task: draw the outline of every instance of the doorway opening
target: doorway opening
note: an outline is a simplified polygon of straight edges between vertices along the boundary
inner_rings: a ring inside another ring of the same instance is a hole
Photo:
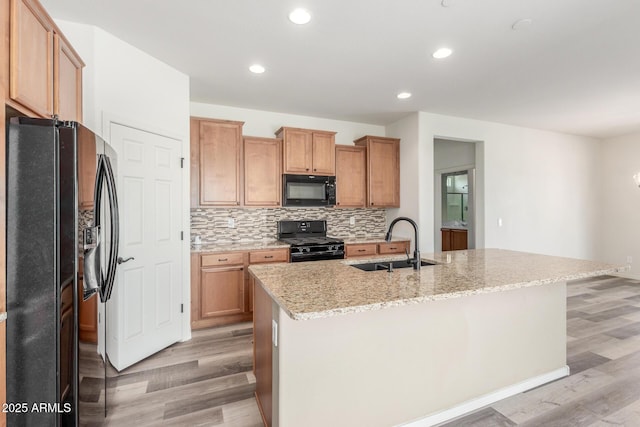
[[[483,204],[482,191],[478,184],[482,182],[483,161],[483,143],[479,141],[472,141],[449,138],[434,138],[434,168],[435,174],[434,187],[434,247],[435,251],[442,251],[472,249],[483,247],[482,208]]]

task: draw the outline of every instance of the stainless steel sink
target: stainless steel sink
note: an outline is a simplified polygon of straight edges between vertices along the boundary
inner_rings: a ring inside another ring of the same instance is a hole
[[[351,266],[359,269],[365,271],[376,271],[385,270],[389,271],[389,264],[391,264],[391,270],[405,268],[411,268],[414,266],[406,260],[398,260],[396,261],[384,261],[374,262],[355,264],[350,264]],[[421,262],[421,266],[428,266],[435,265],[435,263],[422,260]]]

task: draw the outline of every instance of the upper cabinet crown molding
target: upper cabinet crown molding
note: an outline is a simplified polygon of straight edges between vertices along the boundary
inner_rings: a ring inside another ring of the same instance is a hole
[[[282,127],[275,132],[276,137],[283,140],[283,173],[288,174],[319,175],[324,175],[331,176],[335,175],[335,136],[336,132],[317,130],[288,127]]]

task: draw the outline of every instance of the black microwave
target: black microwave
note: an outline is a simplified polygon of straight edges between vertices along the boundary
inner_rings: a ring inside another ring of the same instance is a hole
[[[282,206],[291,207],[303,207],[334,206],[336,202],[335,176],[299,175],[283,174],[283,188]]]

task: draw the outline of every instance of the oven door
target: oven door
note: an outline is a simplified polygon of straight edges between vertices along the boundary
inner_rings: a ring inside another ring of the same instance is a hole
[[[283,193],[282,202],[283,206],[313,207],[316,206],[331,206],[335,205],[335,177],[321,176],[294,175],[286,174],[283,177]]]

